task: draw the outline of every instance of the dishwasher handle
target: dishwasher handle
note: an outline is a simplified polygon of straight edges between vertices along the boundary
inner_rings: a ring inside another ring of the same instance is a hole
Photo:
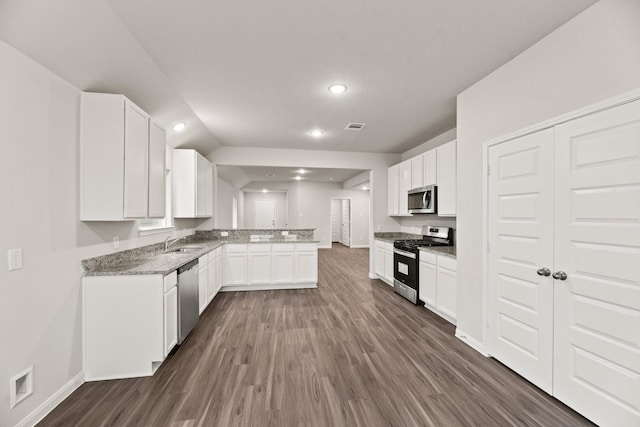
[[[192,261],[178,268],[177,273],[179,275],[193,268],[198,266],[198,260],[197,258]]]

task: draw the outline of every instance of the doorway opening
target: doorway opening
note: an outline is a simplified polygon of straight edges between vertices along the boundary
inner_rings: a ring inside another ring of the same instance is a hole
[[[338,243],[351,248],[351,232],[352,228],[351,219],[351,198],[331,198],[331,205],[330,225],[331,233],[331,245]]]

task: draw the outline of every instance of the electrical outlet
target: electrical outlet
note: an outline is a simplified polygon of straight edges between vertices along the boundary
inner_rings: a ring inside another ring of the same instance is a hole
[[[282,231],[282,236],[288,236],[289,234],[289,232],[287,231]]]
[[[12,249],[8,251],[8,270],[11,271],[15,270],[22,269],[22,249],[21,248],[17,249]]]
[[[114,249],[115,249],[119,248],[119,235],[115,235],[113,238],[113,245]]]
[[[221,233],[221,237],[228,237],[229,233],[226,231],[222,231]]]
[[[381,231],[381,226],[379,223],[377,226],[377,231]]]

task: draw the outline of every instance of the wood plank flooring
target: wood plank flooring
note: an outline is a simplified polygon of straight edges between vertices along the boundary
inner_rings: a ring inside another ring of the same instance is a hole
[[[423,308],[418,308],[396,295],[386,283],[368,278],[368,249],[333,248],[319,251],[319,289],[220,293],[213,301],[181,348],[167,359],[153,377],[88,383],[84,384],[44,419],[39,426],[436,426],[574,426],[591,425],[587,420],[536,388],[494,360],[485,358],[454,337],[454,326]]]

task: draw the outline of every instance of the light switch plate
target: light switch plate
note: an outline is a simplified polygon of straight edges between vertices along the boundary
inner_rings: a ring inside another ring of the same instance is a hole
[[[230,234],[228,232],[224,231],[221,232],[221,237],[226,237]]]
[[[12,249],[8,251],[8,270],[11,271],[15,270],[22,269],[22,249],[21,248],[17,249]]]
[[[113,238],[113,245],[114,249],[118,249],[119,247],[119,235],[115,235]]]

